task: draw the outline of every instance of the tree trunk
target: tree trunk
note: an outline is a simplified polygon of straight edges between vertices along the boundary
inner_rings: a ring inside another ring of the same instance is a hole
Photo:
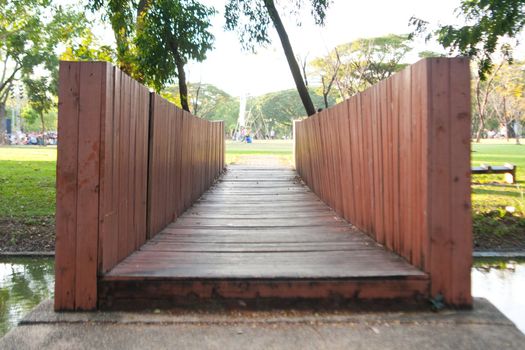
[[[479,143],[481,138],[482,130],[483,132],[485,125],[484,120],[485,119],[480,117],[480,122],[479,124],[477,133],[476,138],[476,142]]]
[[[310,116],[316,113],[316,111],[302,76],[301,71],[297,62],[290,42],[286,31],[278,13],[273,0],[263,0],[268,11],[270,17],[277,31],[286,57],[295,83],[304,107],[308,116]]]
[[[514,130],[515,128],[516,140],[516,144],[519,145],[521,144],[520,140],[521,128],[521,124],[519,119],[515,119]]]
[[[6,112],[5,105],[4,103],[0,103],[0,145],[1,145],[5,144],[6,140],[6,133],[5,120]]]
[[[42,136],[43,146],[46,146],[46,138],[45,134],[46,130],[45,126],[44,115],[43,113],[40,113],[41,128],[42,132]]]
[[[185,73],[184,68],[184,63],[182,59],[179,54],[177,46],[174,44],[172,44],[172,53],[174,56],[177,68],[178,81],[179,89],[179,93],[181,101],[181,106],[183,110],[190,112],[188,101],[188,92]]]

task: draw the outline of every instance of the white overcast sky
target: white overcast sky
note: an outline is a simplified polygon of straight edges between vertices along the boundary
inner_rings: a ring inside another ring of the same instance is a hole
[[[336,45],[346,43],[359,38],[379,36],[390,34],[403,34],[411,31],[408,25],[410,17],[414,16],[430,21],[432,25],[440,24],[461,23],[456,17],[454,11],[459,5],[459,0],[370,0],[366,1],[346,0],[334,0],[328,10],[325,27],[316,27],[307,12],[302,20],[302,27],[297,27],[295,18],[281,14],[296,55],[302,57],[306,55],[311,59],[325,54]],[[189,64],[187,68],[188,81],[193,82],[211,83],[235,96],[246,94],[257,95],[268,92],[295,87],[278,38],[273,27],[271,31],[273,39],[271,47],[259,49],[256,55],[242,51],[235,32],[224,32],[224,5],[227,0],[201,0],[201,2],[215,7],[219,12],[213,19],[213,32],[215,36],[215,49],[208,54],[206,62]],[[443,51],[437,44],[426,44],[421,40],[415,44],[414,52],[406,58],[409,64],[418,60],[417,53],[424,50]],[[524,57],[522,46],[516,56]],[[305,4],[310,0],[304,0]]]

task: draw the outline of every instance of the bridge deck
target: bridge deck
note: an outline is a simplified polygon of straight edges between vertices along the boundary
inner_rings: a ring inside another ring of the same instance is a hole
[[[102,277],[99,286],[99,307],[107,308],[176,306],[182,304],[215,300],[249,303],[255,301],[282,301],[342,299],[411,299],[428,296],[428,276],[395,254],[387,251],[372,239],[341,218],[300,182],[294,170],[285,168],[264,168],[256,166],[230,166],[226,174],[187,211],[177,220]]]

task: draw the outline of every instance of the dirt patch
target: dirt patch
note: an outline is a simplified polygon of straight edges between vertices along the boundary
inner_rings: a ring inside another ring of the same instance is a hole
[[[487,213],[475,214],[473,220],[474,250],[519,251],[525,250],[525,218],[516,216],[499,211],[493,211]]]
[[[54,251],[55,239],[55,220],[53,216],[47,216],[30,219],[14,218],[0,218],[0,251],[7,252],[34,251]]]
[[[525,251],[525,218],[507,215],[502,216],[496,212],[475,215],[473,222],[473,246],[474,250],[479,251],[489,250],[494,251]],[[33,219],[11,218],[0,218],[0,252],[43,251],[53,252],[55,245],[55,220],[53,216],[46,216]],[[301,181],[297,177],[295,181]]]

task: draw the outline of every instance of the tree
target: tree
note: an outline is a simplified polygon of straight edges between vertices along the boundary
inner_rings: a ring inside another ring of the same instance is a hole
[[[211,120],[223,120],[225,124],[225,130],[232,131],[236,125],[239,113],[239,99],[232,96],[226,92],[215,86],[210,84],[197,83],[197,84],[188,83],[188,99],[190,103],[191,112],[195,115],[204,119]],[[181,105],[179,95],[176,91],[180,90],[177,85],[173,85],[164,89],[161,94],[165,98],[179,106]]]
[[[274,0],[229,0],[225,8],[226,29],[231,31],[235,30],[238,32],[241,43],[245,49],[254,50],[256,45],[265,45],[270,43],[270,37],[268,31],[271,22],[278,34],[299,95],[308,116],[312,115],[317,112],[310,96],[296,59],[288,36],[275,4]],[[326,11],[330,3],[330,0],[311,0],[307,2],[311,5],[311,12],[317,25],[323,25],[325,19]],[[294,1],[293,5],[297,13],[302,8],[302,1]]]
[[[211,25],[209,19],[215,12],[214,8],[207,7],[193,0],[155,0],[150,3],[141,18],[136,40],[137,52],[136,61],[144,82],[152,86],[159,92],[165,84],[172,82],[173,77],[177,76],[182,109],[189,111],[188,92],[184,67],[189,60],[204,61],[207,51],[211,50],[214,38],[209,29]]]
[[[31,108],[39,117],[41,125],[41,129],[43,140],[43,145],[46,145],[46,137],[45,139],[46,126],[44,116],[46,113],[50,111],[55,104],[55,98],[57,91],[56,73],[51,79],[49,77],[29,78],[24,79],[24,83],[27,89],[28,103]]]
[[[397,35],[391,34],[385,36],[359,39],[336,47],[325,56],[312,60],[312,65],[315,69],[314,74],[319,75],[323,86],[323,95],[328,95],[333,83],[337,88],[340,99],[345,99],[385,79],[406,66],[401,62],[410,49],[408,35]]]
[[[513,126],[516,138],[516,143],[520,145],[520,125],[525,116],[525,73],[522,69],[525,67],[524,62],[518,62],[514,65],[502,64],[494,76],[494,87],[489,99],[492,110],[500,123],[507,131],[506,136],[508,141],[509,135],[508,130]]]
[[[100,45],[97,39],[90,29],[87,27],[81,35],[80,42],[76,42],[66,48],[66,50],[61,54],[60,59],[70,61],[100,61],[115,62],[116,58],[116,53],[109,45]]]
[[[184,67],[189,60],[203,61],[206,57],[206,52],[212,48],[213,36],[209,31],[210,25],[210,17],[216,12],[213,8],[205,6],[194,0],[147,0],[133,1],[111,0],[91,0],[90,6],[94,10],[104,10],[112,26],[117,44],[117,61],[120,68],[135,79],[152,87],[159,92],[166,84],[172,83],[174,78],[178,78],[179,91],[182,108],[189,111],[187,86]]]
[[[4,134],[5,105],[11,86],[16,79],[29,79],[38,67],[40,77],[53,70],[58,68],[58,59],[55,51],[60,44],[69,44],[86,27],[86,21],[83,15],[72,7],[58,6],[52,5],[49,0],[26,0],[16,1],[0,0],[0,45],[0,58],[2,65],[0,79],[0,135]],[[3,142],[3,137],[0,137],[0,142]]]
[[[486,76],[493,68],[494,53],[499,50],[508,61],[512,63],[512,45],[502,43],[501,39],[515,38],[523,30],[525,23],[525,0],[461,0],[461,4],[457,10],[458,14],[464,18],[467,24],[462,26],[446,25],[439,26],[438,29],[427,35],[427,39],[435,35],[438,42],[453,53],[473,58],[478,64],[478,73],[481,80],[485,80]],[[428,33],[428,22],[414,17],[409,22],[416,28],[413,34]]]
[[[494,79],[496,75],[501,67],[503,63],[500,63],[497,68],[490,73],[490,76],[486,76],[485,80],[481,79],[479,76],[475,76],[474,85],[474,95],[473,99],[475,110],[473,121],[477,123],[476,142],[479,143],[482,136],[482,134],[486,127],[486,120],[488,113],[489,101],[489,97],[494,89]]]
[[[262,138],[269,134],[272,129],[279,135],[290,135],[292,131],[293,121],[304,117],[304,108],[301,100],[296,90],[292,89],[289,90],[279,91],[266,94],[248,99],[247,104],[247,110],[246,123],[248,128],[252,130],[253,134],[258,137]],[[313,90],[309,92],[315,104],[323,105],[323,97],[317,94]],[[329,96],[329,104],[334,104],[335,101]]]
[[[336,82],[341,64],[341,61],[336,47],[327,56],[319,58],[314,59],[311,63],[315,71],[315,75],[319,76],[321,80],[322,93],[325,106],[325,109],[329,107],[328,97],[331,93],[334,82]]]

